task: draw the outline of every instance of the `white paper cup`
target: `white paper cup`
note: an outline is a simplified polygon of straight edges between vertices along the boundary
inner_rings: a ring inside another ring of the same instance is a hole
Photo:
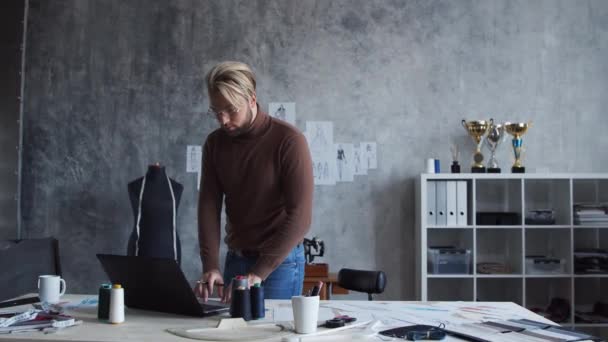
[[[66,285],[65,280],[56,275],[41,275],[38,279],[39,299],[40,297],[41,302],[45,302],[53,304],[58,303],[61,296],[65,293],[66,289]],[[63,286],[60,285],[63,284]]]
[[[307,334],[316,332],[318,323],[319,303],[319,296],[312,296],[308,297],[304,296],[295,296],[291,298],[293,311],[294,323],[296,333],[303,334]]]

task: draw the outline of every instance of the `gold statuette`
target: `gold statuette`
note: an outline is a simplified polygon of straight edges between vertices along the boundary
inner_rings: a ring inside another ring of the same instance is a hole
[[[463,119],[462,122],[463,127],[467,130],[468,134],[472,137],[476,144],[476,149],[473,155],[473,163],[471,167],[471,172],[476,173],[484,173],[487,171],[482,163],[484,158],[481,152],[481,147],[483,142],[483,138],[486,134],[489,128],[493,123],[493,119],[488,120],[490,121],[483,120],[467,121]]]

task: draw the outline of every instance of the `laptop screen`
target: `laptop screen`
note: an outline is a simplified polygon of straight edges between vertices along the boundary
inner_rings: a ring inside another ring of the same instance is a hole
[[[203,307],[194,293],[191,286],[185,277],[175,259],[152,258],[136,256],[126,256],[102,254],[96,255],[113,284],[121,284],[125,292],[125,305],[128,307],[193,316],[203,316],[228,311],[228,306],[220,302],[209,303]]]

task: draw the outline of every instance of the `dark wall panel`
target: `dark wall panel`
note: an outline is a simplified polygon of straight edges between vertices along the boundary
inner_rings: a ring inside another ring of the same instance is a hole
[[[21,74],[21,64],[22,56],[21,49],[23,37],[23,24],[25,0],[7,0],[0,3],[0,129],[0,239],[13,239],[17,237],[17,203],[16,199],[18,188],[18,163],[19,129]]]

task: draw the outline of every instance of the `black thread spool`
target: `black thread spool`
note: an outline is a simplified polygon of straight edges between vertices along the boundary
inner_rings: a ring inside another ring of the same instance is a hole
[[[232,290],[232,300],[230,309],[231,317],[235,318],[242,317],[246,322],[252,319],[251,301],[250,294],[250,290],[242,287],[239,287]]]
[[[108,320],[109,318],[110,299],[111,289],[111,284],[102,284],[99,289],[98,306],[98,320]]]
[[[232,317],[242,317],[237,315],[234,310],[235,306],[234,303],[235,293],[236,289],[242,288],[243,289],[247,289],[248,287],[248,281],[247,277],[241,276],[240,275],[235,277],[231,280],[231,285],[232,291],[231,295],[232,299],[229,312]]]
[[[258,282],[252,287],[250,289],[251,298],[252,318],[257,319],[264,318],[265,316],[264,290]]]

